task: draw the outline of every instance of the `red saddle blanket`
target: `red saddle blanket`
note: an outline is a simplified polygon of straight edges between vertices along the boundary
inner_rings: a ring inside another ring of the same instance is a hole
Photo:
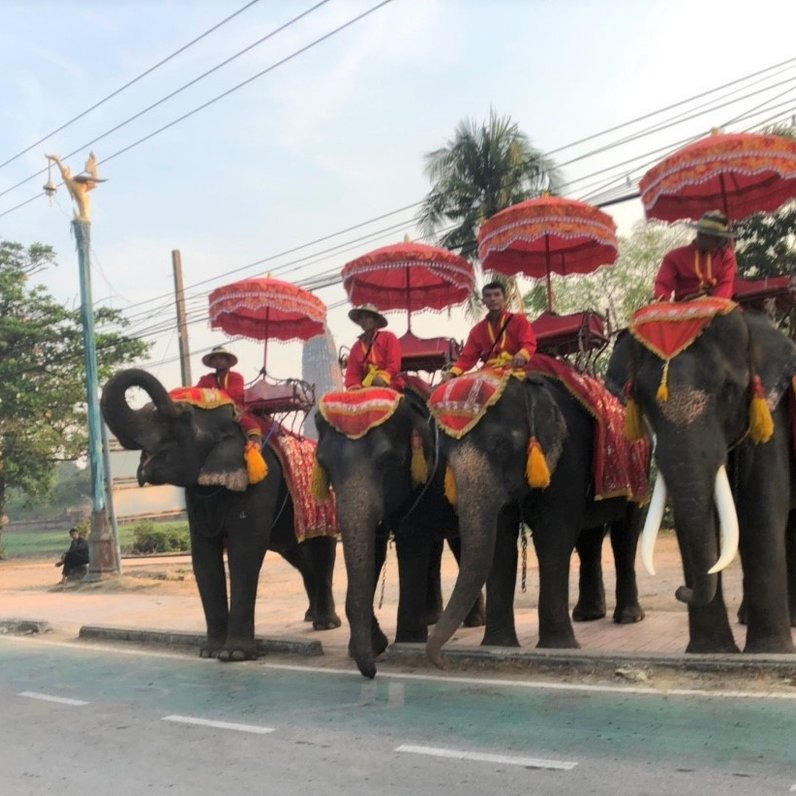
[[[434,390],[428,402],[429,408],[443,432],[454,438],[459,439],[474,428],[489,408],[499,400],[511,375],[511,369],[501,369],[483,368],[445,382]]]
[[[179,387],[169,391],[169,396],[176,402],[186,403],[204,409],[210,410],[227,405],[235,405],[233,400],[224,390],[212,388],[188,387]]]
[[[403,397],[401,393],[389,388],[369,387],[350,391],[329,393],[323,396],[319,402],[319,411],[324,419],[340,433],[353,440],[363,437],[372,429],[384,423],[392,417]]]
[[[631,442],[624,436],[624,408],[619,400],[607,390],[599,380],[576,369],[570,364],[543,354],[536,354],[528,365],[528,372],[540,374],[557,379],[563,385],[594,419],[594,457],[593,466],[595,499],[605,499],[615,497],[625,497],[634,502],[643,504],[648,500],[650,449],[647,437]]]
[[[335,537],[338,531],[333,495],[324,503],[317,502],[312,496],[311,479],[317,445],[315,441],[291,432],[275,421],[265,418],[256,418],[262,429],[263,437],[280,462],[293,504],[294,514],[294,528],[297,541],[301,543],[307,539],[324,536]]]
[[[736,309],[737,304],[731,300],[714,297],[702,297],[690,301],[680,302],[657,302],[642,308],[635,313],[630,325],[630,331],[641,344],[665,361],[672,359],[692,344],[717,315],[725,315]]]

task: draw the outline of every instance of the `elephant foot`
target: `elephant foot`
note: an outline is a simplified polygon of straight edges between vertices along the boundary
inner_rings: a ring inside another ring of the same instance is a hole
[[[607,612],[605,604],[590,604],[585,601],[579,600],[572,612],[572,617],[574,621],[582,622],[593,621],[604,618]]]
[[[250,660],[256,660],[258,656],[254,639],[248,640],[227,640],[223,646],[218,651],[216,656],[218,660],[224,663],[235,662],[240,662]]]
[[[750,639],[747,635],[747,642],[743,650],[745,654],[789,654],[794,652],[794,646],[789,633],[788,638],[776,637],[767,637],[759,639]]]
[[[748,619],[748,613],[745,599],[742,601],[738,611],[737,616],[738,623],[744,626],[747,625]]]
[[[617,606],[613,615],[613,621],[617,624],[630,624],[642,621],[645,617],[645,613],[642,607],[637,603],[629,605],[621,606]]]
[[[700,654],[739,653],[740,651],[734,641],[725,641],[721,642],[714,640],[690,640],[686,650],[686,654]]]
[[[332,614],[321,615],[315,619],[311,619],[314,630],[319,631],[335,629],[341,627],[341,620],[337,614],[333,612]]]
[[[305,613],[303,621],[306,622],[314,622],[314,613],[311,607],[310,606]]]
[[[501,631],[495,631],[487,629],[480,645],[485,646],[512,647],[520,647],[515,630]]]
[[[470,611],[465,618],[462,624],[466,627],[480,627],[485,625],[485,603],[483,594],[480,594],[478,599]]]
[[[201,658],[216,658],[219,652],[224,646],[224,639],[208,638],[206,642],[201,645],[199,652]]]
[[[372,631],[371,637],[371,641],[373,653],[374,656],[378,656],[386,650],[389,644],[388,639],[379,626],[375,625]],[[374,669],[374,673],[371,677],[375,675],[375,666]]]
[[[415,628],[399,628],[396,633],[395,642],[398,643],[421,643],[425,644],[428,638],[428,631],[427,626],[423,625]]]

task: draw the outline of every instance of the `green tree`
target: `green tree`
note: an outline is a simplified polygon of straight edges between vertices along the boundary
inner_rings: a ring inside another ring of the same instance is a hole
[[[533,147],[528,137],[509,116],[499,116],[490,108],[489,119],[483,123],[468,118],[459,123],[452,138],[441,147],[425,155],[425,172],[432,184],[419,213],[419,220],[423,233],[434,238],[442,245],[472,260],[477,257],[477,231],[482,222],[499,211],[518,202],[540,195],[545,191],[555,192],[561,181],[552,161]]]
[[[742,278],[754,280],[768,277],[792,275],[796,272],[796,203],[790,202],[774,213],[756,213],[735,224],[736,238],[736,253],[739,274]],[[796,127],[785,125],[776,125],[766,130],[768,134],[796,139]]]
[[[54,253],[50,247],[38,244],[26,248],[16,242],[0,241],[0,517],[4,515],[7,487],[13,487],[33,499],[47,496],[51,491],[57,462],[74,460],[84,455],[87,449],[87,429],[82,334],[79,310],[71,310],[57,302],[44,286],[31,283],[32,276],[54,264]],[[98,369],[101,380],[107,378],[114,369],[143,355],[148,345],[119,333],[126,323],[118,311],[99,307],[95,312]]]

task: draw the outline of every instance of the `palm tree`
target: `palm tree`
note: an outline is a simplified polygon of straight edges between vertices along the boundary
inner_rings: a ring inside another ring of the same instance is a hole
[[[433,184],[421,208],[418,219],[424,235],[434,238],[443,246],[473,260],[477,255],[477,230],[482,222],[499,211],[518,202],[540,195],[545,191],[554,192],[560,183],[560,178],[552,161],[533,147],[530,140],[508,116],[499,117],[491,108],[488,121],[480,123],[468,118],[459,123],[452,138],[442,147],[425,155],[425,172]]]

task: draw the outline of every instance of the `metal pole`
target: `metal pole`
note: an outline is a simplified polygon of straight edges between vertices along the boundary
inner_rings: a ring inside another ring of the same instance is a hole
[[[113,483],[111,466],[110,461],[110,449],[107,428],[104,422],[101,424],[102,438],[103,462],[105,473],[105,487],[106,491],[108,512],[110,522],[111,532],[114,543],[114,551],[116,572],[120,575],[122,574],[122,562],[120,544],[120,538],[117,520],[114,507],[113,494]]]
[[[552,313],[553,307],[553,298],[551,278],[550,250],[549,243],[549,235],[545,233],[545,244],[546,266],[546,277],[547,299],[547,311]]]
[[[179,250],[171,250],[175,291],[177,322],[178,330],[181,374],[183,386],[190,386],[194,383],[191,376],[190,355],[185,309],[185,303],[182,271],[181,254]]]
[[[107,511],[102,446],[102,435],[99,405],[99,392],[90,273],[90,222],[74,219],[72,223],[78,253],[81,299],[81,315],[83,334],[87,392],[87,413],[89,436],[89,447],[88,456],[91,470],[92,498],[91,532],[89,538],[89,577],[96,579],[107,573],[118,574],[114,562],[114,547],[109,528]]]

